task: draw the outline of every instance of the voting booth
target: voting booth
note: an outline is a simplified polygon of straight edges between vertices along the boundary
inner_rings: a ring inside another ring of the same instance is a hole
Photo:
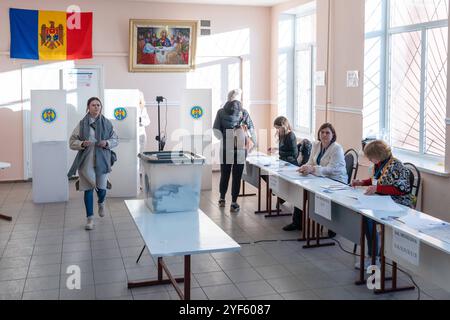
[[[182,149],[205,157],[207,163],[203,166],[202,179],[202,190],[212,190],[212,100],[212,89],[185,89],[183,93],[180,114],[180,120],[181,128],[186,133],[182,138]]]
[[[139,190],[138,152],[138,122],[139,94],[139,90],[107,89],[104,92],[105,99],[103,112],[104,116],[111,121],[119,139],[119,145],[113,149],[117,156],[117,160],[112,168],[112,172],[109,175],[109,179],[112,185],[112,189],[108,191],[108,196],[115,197],[137,197]]]
[[[32,152],[32,196],[33,202],[38,203],[63,202],[69,200],[69,190],[67,174],[68,139],[67,138],[67,117],[66,94],[66,90],[31,90],[31,130]]]

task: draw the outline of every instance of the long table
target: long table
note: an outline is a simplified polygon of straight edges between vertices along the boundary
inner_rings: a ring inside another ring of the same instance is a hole
[[[147,247],[152,255],[158,257],[158,275],[156,280],[142,281],[128,281],[128,288],[166,284],[172,284],[182,300],[190,300],[191,278],[191,255],[196,254],[218,252],[231,252],[240,250],[240,245],[231,238],[206,215],[200,210],[193,212],[157,213],[153,213],[146,205],[144,200],[125,200],[125,204],[137,227]],[[164,261],[162,257],[171,256],[179,256],[184,255],[184,277],[180,278],[174,278]],[[184,292],[178,287],[177,282],[184,282]],[[163,280],[163,270],[169,278]]]
[[[361,247],[360,270],[359,278],[355,283],[360,284],[365,283],[364,257],[365,239],[365,233],[364,216],[375,221],[374,230],[378,224],[381,230],[381,288],[374,293],[383,293],[408,289],[413,287],[397,287],[397,263],[409,270],[429,280],[445,290],[450,291],[450,242],[424,233],[409,225],[391,217],[412,218],[418,218],[435,221],[438,225],[448,223],[413,209],[402,206],[400,210],[395,212],[361,207],[354,194],[359,191],[352,189],[329,192],[325,192],[325,185],[336,184],[337,182],[328,178],[312,176],[304,178],[289,178],[281,173],[284,167],[288,167],[283,161],[258,153],[247,158],[246,171],[259,173],[264,172],[273,178],[279,179],[278,184],[280,190],[271,190],[277,195],[283,195],[283,199],[298,205],[302,201],[303,215],[303,227],[301,240],[307,240],[307,247],[321,246],[320,241],[319,226],[324,226],[355,243],[359,243]],[[393,238],[394,231],[407,235],[418,241],[420,245],[419,258],[418,263],[412,263],[394,253],[393,246],[395,242]],[[316,212],[316,195],[331,200],[331,217],[326,218]],[[385,276],[386,269],[385,263],[386,258],[393,261],[392,279]],[[258,188],[261,194],[260,182],[254,183],[261,180],[254,178],[245,180]],[[390,200],[386,196],[372,195],[382,204]],[[282,192],[286,188],[285,184],[289,185],[288,190],[296,190],[299,192]],[[392,288],[386,288],[386,282],[392,280]],[[311,239],[316,239],[316,245],[309,245]],[[310,220],[315,221],[317,225],[311,224]]]

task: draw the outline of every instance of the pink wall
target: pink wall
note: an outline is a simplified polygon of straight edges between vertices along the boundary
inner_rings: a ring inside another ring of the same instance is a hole
[[[197,55],[217,55],[217,51],[224,56],[244,56],[247,68],[244,77],[244,85],[247,102],[246,108],[250,110],[257,126],[265,128],[269,121],[268,110],[270,106],[269,72],[270,54],[270,7],[259,7],[169,4],[131,1],[81,0],[75,1],[57,1],[45,0],[33,3],[23,0],[2,0],[0,6],[0,81],[15,82],[16,94],[3,99],[4,93],[0,94],[0,134],[4,137],[0,157],[0,161],[13,162],[13,168],[0,173],[0,180],[23,180],[23,166],[22,119],[21,112],[10,112],[8,106],[13,101],[20,100],[21,83],[20,78],[11,78],[6,72],[12,70],[20,70],[22,64],[31,62],[24,60],[9,60],[9,22],[8,7],[47,10],[65,10],[68,5],[76,4],[84,11],[94,11],[93,49],[94,59],[77,61],[76,65],[102,65],[104,69],[105,89],[139,89],[143,91],[149,104],[148,108],[153,124],[148,128],[149,148],[155,148],[154,136],[156,135],[156,111],[154,99],[157,95],[165,96],[170,102],[176,105],[180,103],[182,90],[196,85],[188,82],[188,73],[128,73],[129,23],[130,18],[186,20],[211,20],[212,37],[224,35],[226,42],[220,43],[215,47],[207,47],[200,45],[205,38],[199,37]],[[177,128],[177,106],[168,107],[169,128]],[[219,88],[225,92],[228,88]]]

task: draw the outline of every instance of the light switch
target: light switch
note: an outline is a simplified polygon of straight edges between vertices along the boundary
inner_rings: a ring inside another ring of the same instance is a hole
[[[325,71],[316,71],[315,74],[315,79],[314,79],[316,87],[317,86],[325,86]]]
[[[347,71],[347,87],[358,87],[359,85],[359,71],[355,70],[353,71]]]

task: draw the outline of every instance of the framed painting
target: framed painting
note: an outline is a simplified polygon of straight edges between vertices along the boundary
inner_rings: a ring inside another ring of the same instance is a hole
[[[156,20],[130,19],[129,28],[129,35],[130,39],[129,46],[129,72],[186,72],[195,68],[195,55],[197,35],[197,21],[169,20]]]

